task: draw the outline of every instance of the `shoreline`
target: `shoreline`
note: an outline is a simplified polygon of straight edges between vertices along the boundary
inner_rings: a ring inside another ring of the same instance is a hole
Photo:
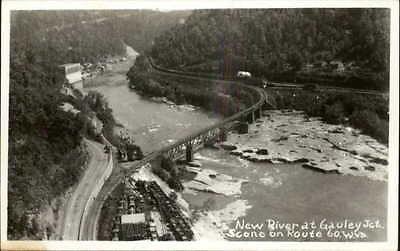
[[[227,151],[231,154],[252,162],[263,162],[275,164],[284,163],[303,163],[303,167],[310,168],[327,173],[331,172],[359,176],[365,176],[371,179],[376,180],[387,181],[387,168],[388,148],[371,137],[360,133],[358,130],[340,125],[334,125],[323,122],[318,118],[307,118],[302,111],[293,111],[271,110],[265,112],[267,116],[258,120],[255,124],[249,125],[249,133],[241,135],[234,133],[229,134],[227,141],[218,145]]]
[[[300,111],[289,112],[282,110],[279,111],[267,111],[267,116],[250,125],[248,134],[241,135],[233,133],[229,133],[227,142],[217,145],[221,148],[225,148],[225,151],[229,151],[234,155],[238,155],[244,162],[248,161],[252,162],[289,163],[299,161],[310,164],[310,168],[314,170],[320,169],[325,172],[333,172],[346,173],[341,169],[324,165],[319,166],[311,164],[316,160],[318,164],[323,164],[324,160],[320,155],[325,154],[325,151],[319,151],[319,145],[311,144],[307,151],[289,152],[303,147],[299,147],[286,151],[281,150],[291,144],[293,139],[322,141],[326,144],[336,145],[336,148],[341,147],[337,144],[333,144],[321,137],[316,137],[310,133],[305,132],[301,133],[297,133],[298,128],[294,128],[295,133],[287,134],[290,130],[288,126],[297,122],[277,124],[268,113],[281,113],[282,117],[300,116],[299,121],[313,124],[305,130],[314,132],[316,128],[321,127],[325,129],[323,123],[317,118],[311,118],[307,122]],[[246,211],[251,208],[245,200],[239,199],[241,192],[241,186],[246,180],[230,184],[228,183],[233,178],[220,175],[216,172],[205,171],[200,173],[200,179],[188,181],[184,185],[186,190],[181,193],[177,193],[179,198],[186,203],[179,203],[184,211],[194,217],[199,217],[193,224],[193,229],[198,239],[212,239],[225,240],[223,230],[232,222],[237,218],[246,215]],[[201,191],[222,195],[231,196],[235,197],[235,201],[226,203],[222,209],[199,212],[194,212],[188,208],[191,206],[183,198],[182,194],[188,191],[188,189],[197,194]],[[360,134],[355,130],[348,131],[344,126],[328,125],[333,127],[331,131],[327,130],[325,133],[343,135],[348,136],[353,134],[358,136]],[[154,98],[146,97],[147,101],[169,106],[175,108],[181,107],[164,98]],[[151,133],[156,132],[160,129],[160,125],[153,124],[146,126],[146,133]],[[114,131],[127,130],[123,122],[119,122],[119,125],[114,127]],[[258,136],[265,136],[273,139],[269,144],[265,141],[257,141]],[[280,135],[276,137],[261,130],[277,128],[274,133]],[[142,173],[138,176],[146,176],[154,180],[154,174],[146,174]],[[382,168],[378,168],[378,175],[385,168],[383,164],[375,163]],[[155,179],[161,187],[168,187],[161,180]],[[145,168],[141,168],[138,172],[151,172]],[[225,177],[215,182],[212,181],[219,176]],[[385,180],[384,176],[377,176],[377,180]],[[385,154],[385,149],[376,148],[381,151],[381,155]],[[377,146],[373,141],[372,148]],[[272,124],[268,128],[267,122]],[[188,107],[193,111],[193,106]],[[267,184],[270,181],[265,178]],[[120,117],[115,120],[121,121]],[[237,186],[234,190],[230,188]],[[145,139],[146,134],[142,133]],[[340,149],[335,149],[335,151],[340,151]],[[380,155],[377,159],[382,159]],[[226,190],[232,190],[230,193]],[[306,157],[302,156],[306,153]],[[209,177],[213,174],[213,178]],[[222,187],[218,185],[223,184]]]
[[[249,126],[249,134],[243,134],[229,133],[227,141],[217,144],[216,152],[224,152],[236,160],[239,164],[227,163],[223,156],[218,155],[214,158],[201,155],[199,153],[195,154],[195,160],[200,162],[203,166],[201,170],[189,169],[197,175],[195,179],[200,175],[200,181],[208,181],[207,174],[211,174],[215,176],[225,175],[224,171],[219,171],[223,167],[229,168],[229,165],[237,165],[246,170],[251,163],[259,165],[263,163],[274,166],[279,170],[279,163],[292,165],[296,163],[302,168],[308,168],[314,172],[319,172],[323,175],[334,173],[340,176],[350,175],[376,182],[386,182],[387,168],[385,164],[385,146],[378,143],[368,136],[353,133],[353,129],[349,130],[341,125],[332,125],[324,123],[317,118],[306,119],[304,130],[309,131],[312,124],[316,123],[324,128],[320,131],[325,137],[319,137],[316,128],[308,136],[314,141],[320,141],[319,148],[312,144],[309,149],[300,148],[307,152],[306,157],[311,156],[315,159],[306,159],[301,152],[293,154],[293,149],[298,150],[298,146],[289,139],[301,137],[301,130],[297,127],[295,132],[299,134],[291,137],[278,136],[272,133],[275,129],[279,132],[284,126],[278,126],[288,121],[288,117],[292,116],[297,122],[291,122],[298,126],[301,120],[305,121],[302,112],[296,111],[291,112],[285,111],[269,111],[272,115],[262,118],[255,123]],[[225,202],[222,209],[215,209],[209,208],[197,209],[199,202],[193,203],[193,201],[205,201],[213,196],[221,195],[221,193],[216,193],[212,183],[204,182],[195,184],[195,187],[200,189],[193,189],[193,181],[183,183],[185,188],[184,192],[189,199],[189,204],[196,207],[190,209],[197,220],[193,223],[195,230],[207,240],[214,236],[224,239],[227,227],[240,217],[247,215],[247,210],[252,209],[252,205],[246,207],[246,198],[241,197],[242,189],[240,185],[238,193],[224,194],[233,198],[234,202]],[[330,155],[335,156],[337,151],[346,153],[356,151],[351,156],[355,155],[361,158],[367,158],[366,151],[370,156],[383,159],[377,163],[371,161],[373,165],[377,165],[378,175],[370,175],[376,171],[366,170],[355,170],[349,169],[355,173],[343,169],[339,169],[335,163],[339,161],[352,166],[358,163],[365,166],[365,162],[348,157],[339,160],[332,157],[327,163],[325,157]],[[259,178],[258,182],[273,190],[283,186],[282,180],[270,175]],[[364,144],[359,140],[348,142],[344,140],[347,136],[366,140],[374,146],[367,150],[363,148]],[[231,203],[243,203],[236,206],[241,213],[234,212],[232,218],[224,219],[224,214],[229,213]],[[337,149],[335,147],[323,148],[330,143],[322,138],[329,138],[330,133],[342,149]],[[206,169],[210,163],[219,167],[218,171]],[[263,168],[256,166],[260,171],[265,170],[266,174],[270,171],[269,167]],[[311,162],[317,163],[313,165],[307,165]],[[264,123],[272,123],[266,127]],[[279,151],[283,148],[288,148],[281,152]],[[321,151],[310,148],[323,149]],[[344,138],[337,137],[336,133]],[[214,193],[206,195],[202,193],[209,193]],[[354,146],[358,151],[353,150]],[[260,141],[264,136],[268,136]]]

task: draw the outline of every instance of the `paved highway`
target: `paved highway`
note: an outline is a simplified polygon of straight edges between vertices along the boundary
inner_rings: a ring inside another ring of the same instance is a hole
[[[97,238],[98,226],[98,222],[103,204],[104,202],[114,189],[121,181],[124,176],[124,174],[121,169],[115,166],[114,170],[109,178],[105,183],[100,192],[96,198],[88,209],[87,216],[85,220],[85,225],[84,223],[81,227],[80,240],[96,240]],[[118,164],[115,162],[116,165]]]
[[[87,202],[90,198],[93,189],[102,177],[105,170],[106,170],[108,158],[106,152],[104,154],[103,145],[93,141],[85,139],[90,158],[87,168],[77,186],[74,190],[71,197],[68,200],[66,204],[66,209],[63,221],[61,225],[61,235],[63,240],[78,240],[79,231],[81,218]]]
[[[80,240],[96,240],[98,228],[98,222],[101,211],[102,206],[104,202],[114,189],[122,180],[124,176],[124,171],[116,164],[109,179],[105,183],[100,192],[88,209],[87,216],[83,222],[86,224],[83,224],[81,229]],[[184,138],[179,140],[173,144],[158,150],[150,153],[142,160],[132,164],[129,172],[133,172],[135,169],[139,168],[153,159],[157,156],[164,152],[169,150],[177,145],[181,144],[190,139],[206,132],[216,127],[222,126],[226,123],[230,123],[232,120],[237,119],[242,115],[243,111],[223,121],[219,122],[212,126],[205,128],[194,133]],[[259,96],[259,100],[251,107],[245,110],[250,111],[262,105],[264,101],[264,94],[258,88],[250,87],[245,87],[250,89],[254,92]],[[191,79],[196,78],[201,80],[205,78],[191,76],[186,79]],[[173,73],[164,73],[162,74],[175,74]]]
[[[123,170],[116,165],[110,177],[105,183],[97,197],[88,209],[87,217],[84,221],[85,223],[81,229],[81,240],[96,240],[98,228],[98,221],[103,203],[122,179],[124,175]],[[142,160],[132,164],[132,169],[135,169],[151,161],[154,157],[176,145],[180,144],[206,131],[237,119],[251,111],[258,108],[266,101],[268,102],[268,98],[267,93],[258,88],[250,87],[251,88],[258,93],[259,99],[254,105],[245,110],[210,127],[204,129],[176,142],[176,143],[155,152],[153,152],[148,155]],[[188,79],[195,79],[199,80],[204,79],[210,79],[210,77],[202,76],[195,74],[182,73],[177,71],[170,71],[166,69],[162,69],[153,66],[155,71],[159,74],[176,75]],[[285,88],[299,88],[292,86],[288,86]],[[365,91],[369,94],[376,94],[369,91]],[[339,90],[342,91],[350,91],[354,92],[354,90]],[[233,82],[231,81],[224,81],[218,80],[222,82]],[[363,90],[358,90],[359,92],[363,92]],[[131,172],[134,170],[128,170]]]

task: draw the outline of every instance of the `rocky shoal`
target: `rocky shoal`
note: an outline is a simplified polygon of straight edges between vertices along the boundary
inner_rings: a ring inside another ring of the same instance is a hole
[[[334,125],[325,123],[319,118],[309,118],[301,111],[272,110],[264,112],[265,116],[249,126],[249,134],[244,134],[230,133],[226,142],[220,143],[219,146],[232,154],[244,159],[255,162],[284,163],[292,163],[299,162],[303,163],[303,167],[323,172],[330,172],[355,175],[358,176],[366,176],[375,180],[387,180],[388,156],[388,147],[380,143],[369,136],[361,134],[359,130],[341,125]]]

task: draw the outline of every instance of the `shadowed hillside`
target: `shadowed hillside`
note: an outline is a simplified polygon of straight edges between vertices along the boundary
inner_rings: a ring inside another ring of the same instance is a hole
[[[164,13],[149,11],[13,11],[11,15],[9,121],[8,216],[8,239],[41,239],[48,238],[53,232],[52,225],[44,225],[39,216],[42,211],[49,211],[57,217],[60,202],[54,203],[55,199],[63,196],[66,191],[78,182],[88,158],[86,149],[82,141],[82,137],[94,137],[89,117],[95,114],[103,122],[105,130],[112,130],[113,118],[112,113],[103,97],[95,92],[85,97],[78,92],[74,92],[74,97],[65,95],[60,92],[64,79],[57,67],[65,63],[74,63],[95,62],[107,56],[120,55],[125,53],[125,42],[143,52],[151,43],[151,39],[163,30],[171,27],[188,14],[182,13]],[[62,108],[64,102],[69,103],[79,113],[69,112]]]
[[[253,75],[279,81],[302,82],[309,82],[367,89],[388,90],[389,54],[389,11],[385,9],[253,9],[249,10],[238,9],[236,10],[202,10],[194,11],[183,26],[176,27],[157,38],[151,52],[156,63],[166,67],[189,71],[210,72],[223,74],[228,77],[233,75],[239,70],[250,71]]]

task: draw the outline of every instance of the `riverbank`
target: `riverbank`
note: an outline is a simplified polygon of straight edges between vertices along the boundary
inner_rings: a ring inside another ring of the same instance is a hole
[[[307,221],[327,219],[335,221],[345,218],[354,220],[377,219],[386,226],[387,187],[387,147],[368,136],[362,135],[359,131],[342,126],[326,124],[317,118],[308,118],[300,111],[265,111],[266,116],[249,126],[249,134],[230,133],[226,142],[219,145],[220,149],[203,148],[194,157],[201,165],[201,170],[190,169],[202,178],[208,172],[214,177],[227,176],[231,180],[245,179],[247,181],[236,185],[235,193],[213,193],[213,183],[201,182],[201,189],[192,189],[193,183],[185,182],[183,196],[189,202],[192,215],[195,219],[194,226],[204,239],[253,240],[299,240],[294,238],[274,238],[267,236],[240,237],[229,234],[238,222],[262,223],[270,217],[285,222],[300,223]],[[384,226],[383,229],[367,231],[368,240],[384,240],[386,235]],[[340,240],[326,237],[322,240],[329,241]],[[318,240],[318,238],[305,240]]]
[[[188,105],[178,105],[166,99],[152,99],[140,96],[133,90],[129,88],[124,71],[118,68],[118,64],[114,64],[111,72],[104,75],[106,81],[100,76],[92,81],[99,81],[84,91],[96,91],[103,95],[111,109],[116,122],[114,129],[114,135],[118,135],[121,131],[134,139],[135,143],[141,147],[144,154],[148,154],[174,142],[182,137],[202,128],[210,125],[218,121],[220,117],[210,113],[204,113],[201,109]],[[115,178],[122,172],[130,168],[131,163],[127,163],[120,165],[114,169],[113,173],[98,197],[105,200],[104,204],[97,200],[94,202],[95,208],[90,210],[94,212],[101,211],[96,209],[102,206],[114,205],[113,197],[106,198],[116,186],[117,179]],[[113,218],[107,212],[112,214],[114,210],[103,209],[100,215],[98,223],[99,237],[101,239],[110,240],[110,236],[106,233],[111,231]],[[164,189],[169,189],[167,185],[160,180],[146,168],[141,168],[137,174],[140,179],[154,179]],[[188,204],[179,199],[181,208],[184,212],[188,213]],[[128,56],[128,61],[121,64],[133,64],[134,58]],[[126,70],[130,67],[123,65],[122,68]],[[92,238],[92,234],[88,234],[88,238]],[[115,192],[112,196],[115,198]]]
[[[249,127],[249,133],[246,135],[234,134],[229,134],[227,142],[222,143],[222,147],[231,149],[230,154],[239,156],[244,159],[256,162],[283,163],[291,163],[302,162],[304,167],[313,169],[324,172],[337,172],[343,174],[348,174],[358,176],[365,176],[372,179],[385,181],[387,180],[388,152],[388,147],[380,143],[371,137],[363,134],[359,130],[341,125],[333,125],[322,122],[320,118],[310,118],[300,111],[286,110],[273,110],[263,112],[267,116]]]
[[[310,117],[319,117],[326,123],[349,126],[357,129],[364,134],[372,137],[382,143],[387,145],[389,137],[389,99],[387,95],[382,95],[375,93],[357,93],[350,90],[343,92],[338,92],[334,90],[324,89],[319,90],[316,87],[314,90],[294,89],[271,89],[265,89],[269,99],[274,101],[276,109],[287,109],[303,111]]]
[[[219,121],[220,117],[211,113],[206,113],[200,109],[189,105],[176,105],[170,102],[167,103],[158,101],[156,102],[149,98],[142,97],[125,85],[118,84],[114,86],[110,85],[99,86],[89,89],[99,92],[106,98],[116,120],[121,125],[114,128],[114,134],[119,135],[121,131],[133,138],[136,144],[140,146],[145,155],[172,143],[184,136]]]
[[[309,118],[299,111],[266,111],[266,116],[249,126],[249,134],[229,133],[227,141],[218,146],[228,150],[204,148],[193,156],[201,165],[200,169],[191,168],[191,178],[185,180],[185,189],[182,193],[182,199],[188,202],[193,221],[193,230],[197,240],[225,239],[234,240],[276,240],[269,238],[231,238],[226,235],[238,219],[254,222],[263,222],[268,218],[273,216],[283,221],[302,222],[307,220],[327,218],[333,220],[347,217],[355,220],[365,218],[377,218],[386,223],[387,185],[385,181],[387,177],[385,157],[388,148],[357,131],[343,126],[326,124],[317,118]],[[116,119],[143,149],[146,154],[173,142],[186,134],[215,122],[219,118],[190,106],[179,106],[166,99],[161,98],[154,100],[142,97],[128,87],[118,82],[121,77],[116,77],[117,81],[93,88],[101,93],[106,97]],[[386,235],[383,231],[369,234],[369,240],[384,240]],[[313,168],[303,168],[302,164],[309,164]]]

